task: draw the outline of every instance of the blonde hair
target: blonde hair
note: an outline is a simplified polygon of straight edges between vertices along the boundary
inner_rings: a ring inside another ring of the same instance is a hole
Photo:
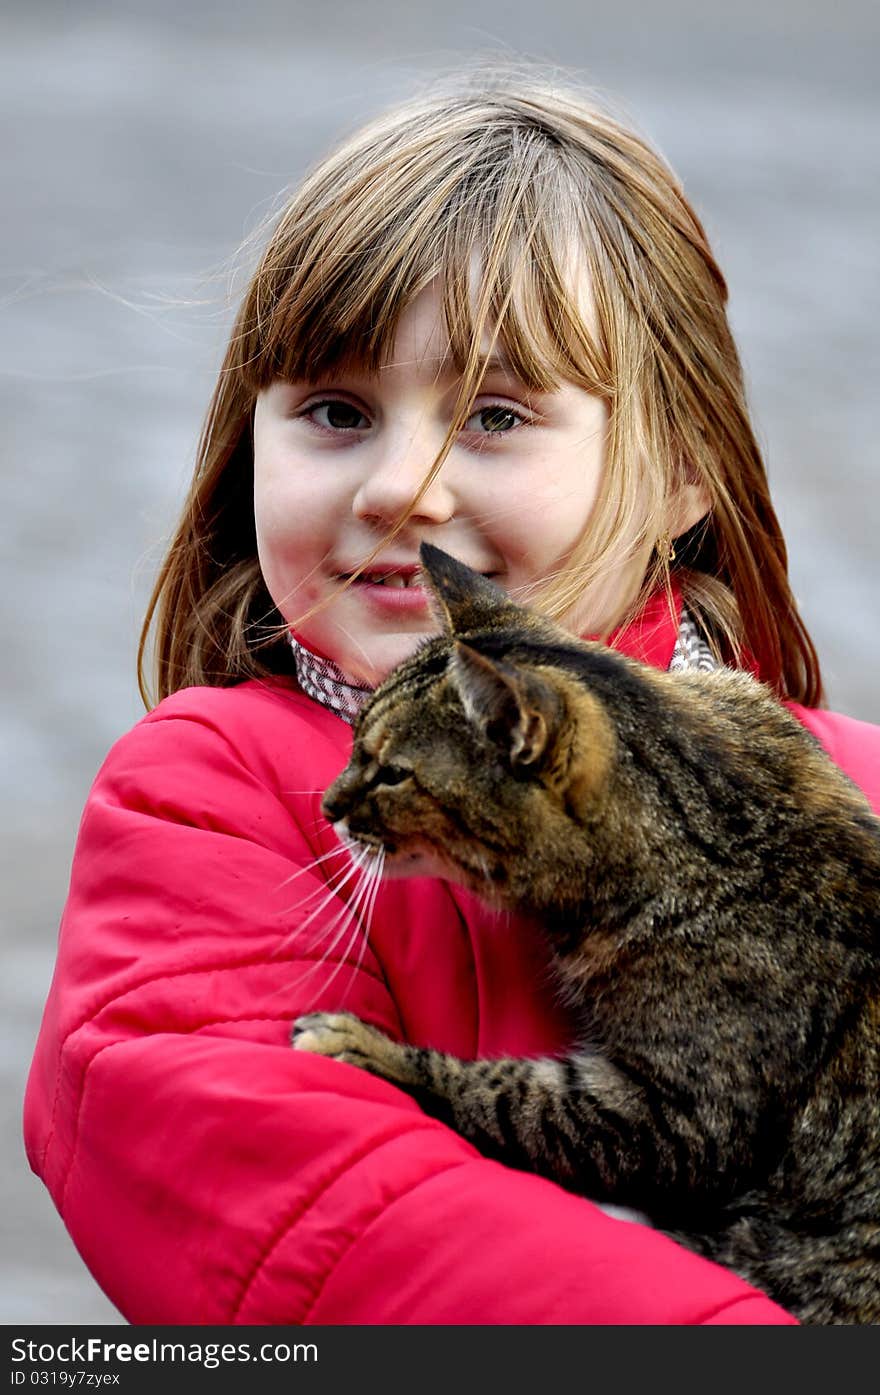
[[[564,569],[550,577],[531,600],[557,619],[620,561],[639,560],[640,594],[623,598],[622,622],[659,586],[670,587],[670,560],[662,542],[670,500],[685,481],[702,485],[712,505],[705,521],[679,542],[671,565],[686,601],[726,663],[752,662],[780,697],[815,705],[823,698],[817,657],[789,587],[785,546],[747,410],[740,364],[725,313],[727,289],[702,227],[671,170],[643,140],[577,93],[522,75],[445,84],[373,121],[339,147],[307,177],[278,218],[241,305],[204,427],[193,484],[149,603],[137,659],[141,692],[149,705],[145,655],[152,625],[158,697],[191,684],[225,685],[291,670],[287,634],[259,572],[253,512],[252,413],[257,394],[277,378],[316,380],[330,370],[378,370],[391,349],[400,315],[422,289],[438,282],[453,360],[462,378],[455,419],[411,509],[442,465],[479,389],[487,356],[484,335],[502,347],[516,375],[531,389],[550,392],[565,380],[603,397],[609,405],[607,460],[596,506]],[[592,291],[591,312],[576,293],[579,274]]]

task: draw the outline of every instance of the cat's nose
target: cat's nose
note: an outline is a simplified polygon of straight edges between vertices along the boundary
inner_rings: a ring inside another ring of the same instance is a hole
[[[344,790],[340,789],[338,780],[327,789],[322,801],[322,812],[324,816],[332,825],[344,818],[348,808],[348,802],[344,794]]]

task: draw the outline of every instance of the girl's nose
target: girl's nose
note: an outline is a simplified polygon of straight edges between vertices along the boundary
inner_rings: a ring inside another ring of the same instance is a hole
[[[358,518],[386,525],[394,524],[411,505],[442,446],[442,437],[438,438],[436,433],[415,433],[398,442],[376,441],[376,455],[354,497],[352,509]],[[447,459],[414,508],[412,518],[441,524],[451,518],[455,511],[455,497],[451,485],[449,468],[451,461]]]

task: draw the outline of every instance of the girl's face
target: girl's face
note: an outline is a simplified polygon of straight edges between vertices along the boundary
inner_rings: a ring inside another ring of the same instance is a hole
[[[402,315],[389,363],[372,376],[353,371],[313,382],[276,381],[258,396],[254,422],[255,510],[259,557],[267,587],[281,615],[306,647],[329,658],[355,681],[375,685],[428,634],[437,631],[424,592],[415,581],[420,541],[428,540],[501,584],[514,598],[527,599],[548,575],[564,567],[593,510],[603,469],[608,417],[605,402],[570,384],[551,394],[531,393],[501,362],[488,373],[468,419],[437,475],[398,535],[381,550],[362,577],[342,591],[341,582],[359,567],[406,509],[441,448],[451,420],[460,380],[449,360],[438,291],[433,285],[421,293]],[[595,631],[616,618],[615,607],[634,579],[620,573],[610,587],[570,613],[565,622],[577,633]],[[303,621],[298,618],[319,604],[323,608]]]

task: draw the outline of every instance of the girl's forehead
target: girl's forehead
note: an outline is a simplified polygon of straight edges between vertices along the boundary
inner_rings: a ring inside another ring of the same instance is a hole
[[[444,304],[444,293],[439,277],[417,293],[404,308],[388,341],[378,373],[414,366],[451,376],[458,374]],[[568,296],[572,316],[577,316],[593,335],[598,333],[596,303],[584,258],[572,255],[569,268]],[[502,332],[498,333],[495,319],[485,316],[477,348],[482,372],[516,377]],[[473,323],[480,323],[479,304],[483,288],[481,282],[482,268],[477,265],[472,268],[470,280],[470,316]]]
[[[415,296],[403,310],[378,371],[382,374],[403,368],[418,368],[438,374],[451,376],[457,372],[444,311],[442,289],[436,280]],[[487,367],[496,371],[510,370],[510,364],[503,347],[498,341],[490,326],[486,324],[480,337],[479,352]]]

